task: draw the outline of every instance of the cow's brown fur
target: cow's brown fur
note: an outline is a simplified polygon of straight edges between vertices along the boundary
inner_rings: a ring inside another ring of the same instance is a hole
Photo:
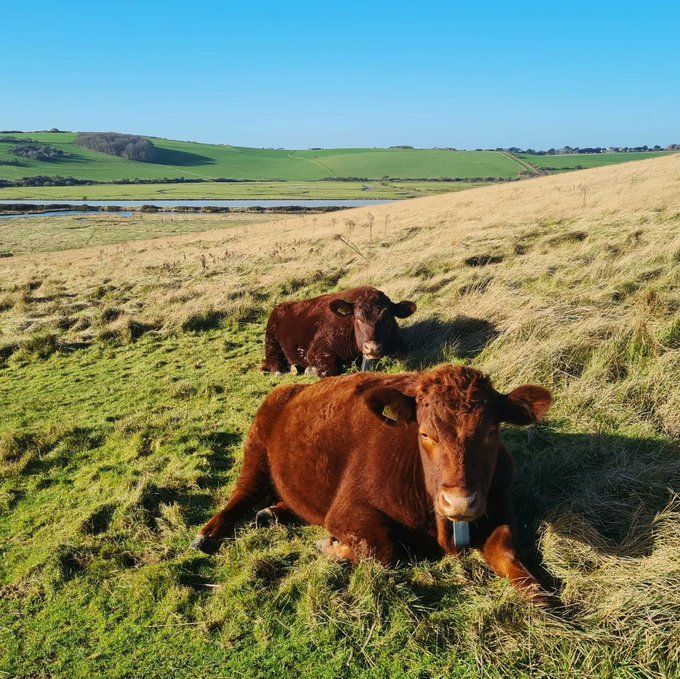
[[[340,374],[344,368],[364,354],[371,358],[376,358],[394,351],[398,346],[398,329],[395,317],[403,318],[412,314],[416,308],[414,302],[393,303],[383,292],[371,287],[358,287],[346,291],[324,295],[312,299],[279,304],[271,311],[265,334],[265,360],[261,368],[267,372],[284,373],[294,366],[298,370],[307,370],[322,377]]]
[[[322,547],[330,556],[356,561],[370,555],[387,564],[394,563],[406,550],[433,554],[454,553],[451,518],[470,521],[471,546],[478,549],[495,572],[510,579],[513,585],[539,602],[547,597],[520,561],[513,544],[508,490],[514,466],[510,454],[500,441],[498,427],[502,420],[524,425],[540,420],[550,406],[550,393],[538,386],[525,385],[505,396],[495,391],[487,377],[472,368],[443,366],[430,372],[393,375],[365,373],[319,381],[311,385],[284,386],[271,392],[255,417],[246,445],[243,469],[229,504],[206,524],[194,545],[210,552],[232,531],[234,523],[273,493],[277,501],[269,515],[282,519],[293,514],[308,523],[324,526],[332,536]]]

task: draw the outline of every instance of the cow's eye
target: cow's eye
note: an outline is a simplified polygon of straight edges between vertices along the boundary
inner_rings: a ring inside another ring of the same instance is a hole
[[[429,439],[429,438],[428,434],[422,431],[421,430],[420,435],[423,439]]]

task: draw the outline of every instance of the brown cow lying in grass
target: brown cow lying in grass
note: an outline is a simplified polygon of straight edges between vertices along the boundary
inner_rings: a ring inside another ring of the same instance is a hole
[[[365,373],[325,380],[309,385],[287,385],[274,390],[259,409],[247,439],[242,473],[229,503],[204,526],[192,546],[210,553],[216,550],[238,520],[273,493],[278,503],[258,513],[258,520],[267,517],[282,521],[294,516],[326,528],[332,537],[322,542],[322,550],[331,556],[355,562],[370,555],[389,565],[409,551],[442,555],[458,552],[452,540],[452,521],[469,522],[470,545],[479,550],[492,569],[539,604],[550,600],[516,554],[510,527],[509,488],[513,471],[512,457],[499,438],[500,422],[526,425],[539,421],[551,405],[551,394],[540,386],[524,385],[505,395],[497,393],[486,376],[472,368],[443,366],[429,372],[394,375]]]
[[[342,370],[363,355],[368,359],[376,359],[395,350],[398,346],[398,328],[395,318],[406,318],[415,312],[416,305],[409,301],[394,303],[382,292],[372,287],[359,287],[343,292],[323,295],[312,299],[279,304],[271,312],[265,334],[265,359],[262,370],[280,374],[293,368],[323,377],[341,374]]]

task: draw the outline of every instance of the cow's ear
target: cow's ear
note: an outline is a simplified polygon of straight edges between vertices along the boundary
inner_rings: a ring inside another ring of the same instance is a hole
[[[411,396],[391,387],[377,387],[367,392],[364,397],[367,404],[371,412],[385,424],[392,426],[406,425],[416,420],[416,406],[415,397]]]
[[[541,420],[549,409],[552,402],[552,398],[550,392],[542,387],[535,385],[522,385],[506,395],[501,395],[500,402],[501,420],[512,424],[523,425],[535,424]]]
[[[341,299],[338,299],[331,301],[330,306],[331,311],[335,314],[339,316],[352,316],[354,312],[354,304]]]
[[[400,301],[402,302],[392,304],[392,310],[395,317],[400,318],[405,318],[413,314],[416,310],[416,304],[411,301]]]

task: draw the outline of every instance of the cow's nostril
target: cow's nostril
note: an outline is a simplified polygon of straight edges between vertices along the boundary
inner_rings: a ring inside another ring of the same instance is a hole
[[[458,502],[468,502],[472,503],[477,496],[477,492],[468,493],[462,492],[459,490],[442,490],[442,496],[447,504],[454,504]]]
[[[379,355],[381,347],[377,342],[364,342],[362,349],[362,353],[368,357],[375,357]]]
[[[478,496],[477,492],[473,492],[468,495],[455,490],[451,491],[447,490],[443,490],[440,495],[440,505],[441,509],[447,516],[454,517],[466,517],[476,515],[478,508]]]
[[[447,505],[468,504],[472,504],[476,497],[476,492],[468,496],[462,496],[449,493],[445,492],[442,492],[442,496],[444,500]]]

